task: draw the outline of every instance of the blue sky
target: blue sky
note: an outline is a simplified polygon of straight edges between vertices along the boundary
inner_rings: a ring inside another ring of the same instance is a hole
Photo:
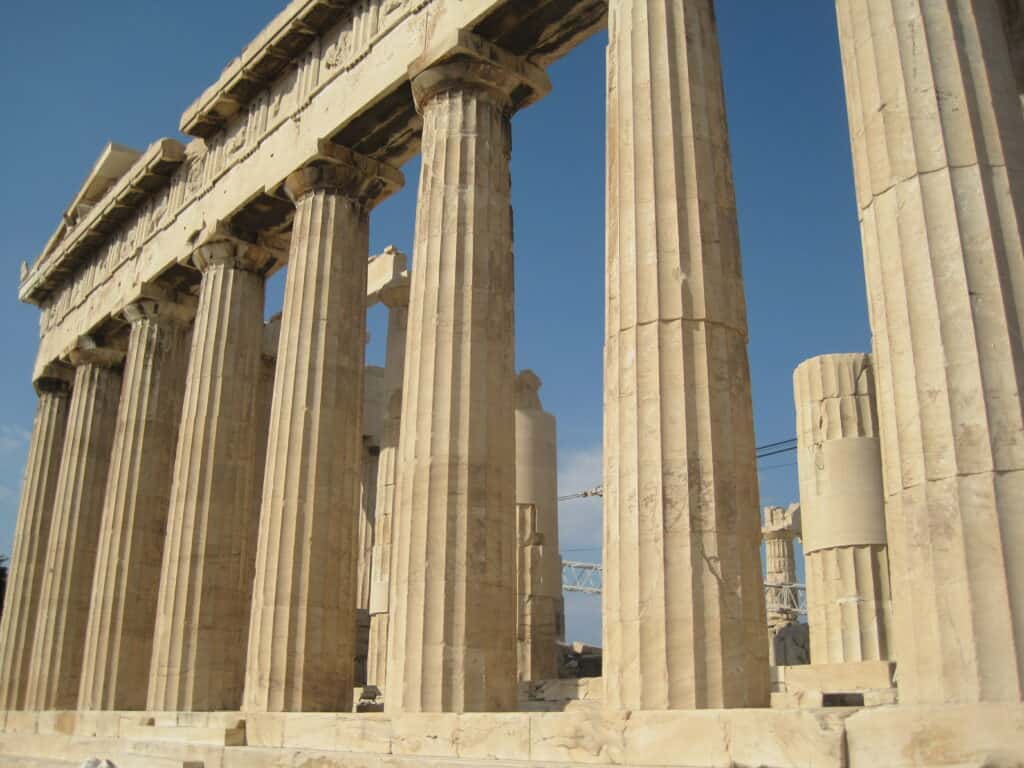
[[[29,378],[38,337],[38,310],[16,302],[19,264],[36,258],[103,146],[111,140],[141,148],[163,135],[176,137],[180,113],[216,78],[223,67],[284,6],[284,0],[180,0],[172,4],[143,0],[104,0],[100,2],[7,0],[0,38],[0,76],[6,109],[0,128],[5,183],[0,188],[0,285],[0,324],[6,337],[4,371],[0,380],[0,552],[9,552],[35,400]],[[717,0],[717,10],[727,98],[751,334],[750,353],[758,445],[794,437],[792,369],[815,354],[868,350],[870,343],[833,3],[828,0]],[[513,128],[513,201],[515,209],[518,367],[535,369],[544,381],[542,400],[559,419],[560,485],[565,493],[600,483],[604,246],[604,34],[593,38],[550,69],[553,94],[515,117]],[[406,166],[407,187],[373,212],[371,250],[392,244],[411,254],[419,160]],[[562,549],[567,559],[600,560],[600,502],[580,501],[562,506]],[[762,504],[786,504],[797,499],[794,453],[760,462]],[[575,639],[599,642],[599,600],[574,594],[568,601],[569,634]],[[382,362],[383,313],[371,312],[369,362]],[[279,278],[268,289],[268,313],[279,310],[283,287]]]

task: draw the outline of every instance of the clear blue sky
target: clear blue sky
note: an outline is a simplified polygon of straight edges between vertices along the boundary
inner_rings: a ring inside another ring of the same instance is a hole
[[[141,149],[160,136],[176,136],[180,113],[216,78],[223,67],[284,6],[284,0],[180,0],[172,4],[143,0],[103,0],[99,2],[7,0],[0,38],[0,76],[5,109],[0,129],[5,184],[0,185],[0,267],[7,287],[0,301],[0,319],[6,343],[0,390],[0,552],[9,552],[35,400],[29,379],[38,337],[38,310],[16,302],[19,263],[35,259],[105,143],[112,140]],[[830,0],[718,0],[717,6],[740,221],[751,336],[750,351],[758,444],[793,437],[792,369],[805,358],[821,353],[868,350],[870,342],[833,4]],[[518,365],[535,369],[544,381],[541,398],[559,420],[560,479],[563,493],[600,483],[604,245],[604,35],[598,35],[551,68],[552,95],[514,118],[513,189],[515,212]],[[418,160],[406,166],[407,188],[373,212],[371,246],[375,252],[392,243],[411,254]],[[562,547],[567,559],[599,560],[600,505],[577,501],[562,508]],[[785,504],[797,499],[795,456],[789,453],[760,462],[762,504]],[[598,600],[574,595],[568,605],[569,635],[592,642],[600,641]],[[382,315],[371,314],[370,362],[381,362]],[[277,279],[269,289],[268,314],[280,308],[282,286]]]

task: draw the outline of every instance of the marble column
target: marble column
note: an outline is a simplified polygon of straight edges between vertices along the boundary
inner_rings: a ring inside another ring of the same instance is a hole
[[[536,504],[516,503],[517,576],[517,678],[519,682],[534,681],[557,678],[556,629],[556,615],[552,598],[547,593],[545,581],[547,543],[540,529],[539,512]]]
[[[75,709],[77,704],[95,563],[122,378],[119,367],[124,352],[96,345],[92,339],[84,337],[69,354],[70,361],[76,368],[46,553],[45,568],[38,608],[25,708],[32,710]]]
[[[522,681],[558,678],[558,661],[557,642],[560,638],[560,628],[564,627],[564,603],[562,592],[558,528],[557,453],[556,419],[553,415],[543,410],[539,394],[542,380],[532,371],[526,370],[517,375],[515,422],[516,444],[516,505],[532,505],[536,515],[537,551],[542,559],[530,581],[530,613],[533,618],[528,639],[520,631],[519,676]],[[520,576],[519,585],[522,594],[524,583]],[[522,598],[519,611],[522,617]]]
[[[1024,438],[1024,249],[1021,235],[1024,200],[1024,122],[998,3],[836,0],[874,347],[896,643],[901,703],[1021,701],[1024,690]]]
[[[796,565],[794,541],[800,534],[801,526],[801,514],[799,505],[794,504],[787,508],[774,506],[765,508],[762,529],[762,538],[765,548],[765,585],[792,585],[796,583]],[[785,606],[778,603],[778,593],[768,591],[768,624],[770,628],[795,620],[796,616]]]
[[[811,655],[816,664],[890,660],[891,600],[883,487],[873,369],[870,354],[839,354],[816,357],[802,363],[794,373],[799,472]]]
[[[285,186],[297,209],[293,228],[270,425],[246,669],[245,709],[252,711],[349,711],[352,705],[356,596],[353,566],[361,475],[361,437],[369,214],[373,202],[402,184],[401,174],[383,164],[336,147],[334,161],[301,169],[290,176]]]
[[[258,517],[253,504],[253,487],[258,481],[257,407],[263,340],[264,271],[268,255],[260,248],[215,234],[195,250],[192,259],[202,274],[175,459],[150,672],[147,709],[155,711],[214,711],[239,709],[241,701]]]
[[[516,662],[514,371],[514,302],[510,163],[513,96],[544,94],[550,86],[543,71],[481,43],[479,50],[491,50],[501,60],[485,61],[468,55],[427,69],[413,79],[413,93],[423,119],[422,166],[417,209],[405,376],[403,389],[397,495],[393,519],[391,606],[385,709],[394,712],[512,711],[517,703]]]
[[[23,709],[24,705],[48,541],[70,403],[72,372],[61,364],[53,364],[34,382],[38,400],[26,464],[0,627],[0,711]]]
[[[130,710],[145,709],[172,474],[188,361],[191,308],[164,301],[143,300],[127,307],[123,314],[131,327],[105,497],[83,661],[78,704],[79,710]]]
[[[747,343],[747,324],[717,33],[712,0],[612,0],[609,5],[608,98],[607,289],[605,362],[603,663],[606,706],[612,710],[759,707],[768,704],[767,633],[759,548],[760,522]]]
[[[367,683],[384,690],[386,680],[387,640],[388,636],[390,572],[392,567],[392,524],[394,507],[401,418],[401,396],[404,367],[408,318],[409,280],[407,274],[401,282],[382,294],[382,301],[388,306],[388,322],[384,384],[385,407],[378,464],[376,499],[376,531],[372,556],[371,580],[369,610],[370,614],[370,632],[368,646]]]

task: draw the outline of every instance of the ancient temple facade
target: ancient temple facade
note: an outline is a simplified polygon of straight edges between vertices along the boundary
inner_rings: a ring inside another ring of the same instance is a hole
[[[720,56],[713,0],[293,0],[181,117],[188,144],[165,138],[142,152],[108,146],[41,256],[22,272],[18,298],[40,307],[40,346],[31,377],[39,396],[0,633],[0,755],[56,767],[99,755],[119,766],[454,765],[607,763],[640,766],[1012,765],[1024,757],[1024,405],[1024,159],[1020,11],[1015,0],[836,0],[873,337],[871,358],[819,360],[797,377],[810,461],[803,521],[824,618],[820,643],[831,664],[896,663],[899,701],[880,707],[772,706],[745,302]],[[607,29],[607,217],[604,437],[603,679],[599,696],[557,712],[520,712],[518,668],[550,674],[542,648],[559,636],[560,596],[551,583],[550,480],[522,482],[533,458],[517,456],[517,439],[543,427],[536,383],[516,374],[510,163],[513,115],[550,93],[546,67],[599,30]],[[422,155],[412,267],[394,250],[371,257],[367,238],[374,207],[403,186],[402,164]],[[811,517],[816,499],[865,480],[872,451],[873,497],[850,514]],[[366,308],[380,302],[389,309],[386,367],[366,373]],[[836,608],[826,577],[843,569],[872,583],[855,615]],[[264,322],[265,281],[286,269],[283,313]],[[383,693],[383,712],[353,712],[356,676]]]

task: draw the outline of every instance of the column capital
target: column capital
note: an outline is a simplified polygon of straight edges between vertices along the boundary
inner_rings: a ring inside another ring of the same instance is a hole
[[[78,338],[65,354],[68,361],[72,366],[94,365],[107,368],[115,368],[122,364],[126,354],[125,350],[115,348],[111,346],[101,345],[93,336],[83,335]]]
[[[422,113],[426,105],[438,94],[451,90],[472,88],[491,94],[497,104],[510,114],[531,104],[551,91],[551,83],[544,70],[466,30],[459,30],[446,40],[439,55],[437,50],[428,52],[410,67],[409,71],[416,108]]]
[[[262,273],[274,260],[273,255],[267,250],[257,245],[234,236],[224,222],[218,222],[200,238],[190,257],[195,267],[202,272],[216,265],[226,265],[233,269]]]
[[[55,361],[45,366],[43,370],[32,382],[38,396],[45,393],[60,394],[69,394],[71,390],[74,374],[73,368],[59,361]]]
[[[285,193],[295,203],[315,190],[336,194],[352,199],[369,209],[404,186],[404,175],[398,170],[387,164],[327,140],[320,140],[316,154],[303,166],[288,176],[284,184]]]
[[[144,298],[131,303],[124,308],[121,313],[124,319],[131,324],[145,320],[152,322],[179,325],[187,325],[195,317],[196,307],[167,300]]]
[[[788,507],[774,506],[768,506],[764,508],[764,518],[762,528],[762,536],[763,540],[778,539],[785,539],[792,540],[802,535],[801,514],[800,504],[792,504]]]

